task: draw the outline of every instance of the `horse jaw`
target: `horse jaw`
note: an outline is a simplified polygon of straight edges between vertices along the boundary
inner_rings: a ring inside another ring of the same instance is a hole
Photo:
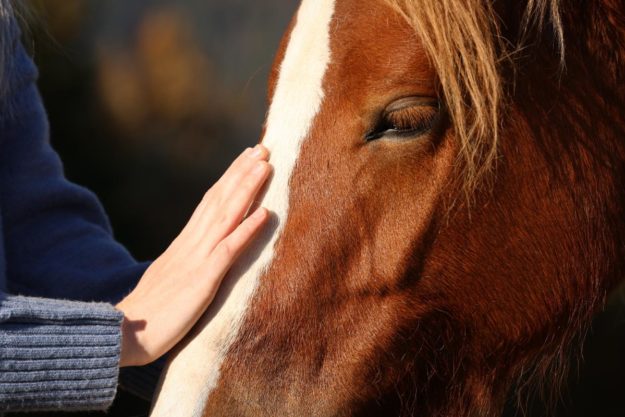
[[[244,316],[261,278],[270,265],[274,256],[274,247],[281,234],[288,214],[289,198],[289,181],[303,143],[322,104],[324,96],[323,79],[330,60],[330,24],[334,11],[335,0],[303,0],[281,65],[275,91],[269,111],[263,144],[270,150],[274,175],[260,203],[274,214],[272,222],[228,274],[216,299],[192,332],[171,355],[168,365],[164,371],[153,404],[152,417],[202,416],[208,398],[217,385],[220,377],[220,368],[232,343],[236,340]]]

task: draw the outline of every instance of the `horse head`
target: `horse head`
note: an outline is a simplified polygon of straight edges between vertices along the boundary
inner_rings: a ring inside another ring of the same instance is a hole
[[[566,1],[490,2],[479,0],[369,0],[303,0],[279,48],[269,84],[270,106],[262,142],[270,150],[274,173],[260,203],[274,212],[271,225],[228,275],[215,303],[169,360],[152,416],[497,416],[512,387],[559,378],[592,316],[623,272],[625,217],[625,156],[623,67],[624,13],[609,0],[570,5]]]

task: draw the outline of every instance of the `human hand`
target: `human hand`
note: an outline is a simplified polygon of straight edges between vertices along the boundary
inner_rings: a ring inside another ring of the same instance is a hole
[[[207,192],[183,230],[166,250],[147,270],[134,290],[116,306],[125,316],[122,328],[122,346],[120,366],[135,366],[147,364],[163,355],[185,336],[213,300],[222,279],[234,261],[268,219],[268,211],[259,207],[248,217],[243,219],[254,199],[269,175],[268,151],[259,144],[255,149],[249,149],[236,159],[220,180]]]

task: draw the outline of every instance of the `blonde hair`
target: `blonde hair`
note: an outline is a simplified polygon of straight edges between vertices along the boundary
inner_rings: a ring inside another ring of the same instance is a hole
[[[7,72],[12,63],[11,61],[16,40],[15,37],[18,32],[17,27],[20,27],[21,31],[28,34],[26,22],[32,16],[29,12],[28,2],[15,0],[0,0],[0,102],[3,102],[6,94],[10,87],[6,78]]]
[[[7,71],[7,67],[9,64],[12,28],[11,27],[11,21],[13,17],[13,12],[12,1],[8,0],[0,0],[0,100],[2,99],[7,88],[5,76]]]
[[[531,28],[541,30],[546,21],[550,21],[554,29],[558,49],[562,58],[564,49],[563,33],[558,0],[528,0],[521,26],[522,30],[518,41],[512,44],[501,36],[500,19],[493,7],[491,0],[386,0],[389,4],[402,14],[415,29],[437,73],[444,101],[460,146],[460,156],[463,162],[465,191],[470,195],[496,162],[501,129],[501,122],[505,109],[506,98],[502,70],[502,61],[510,62],[510,58],[522,45],[523,40]]]

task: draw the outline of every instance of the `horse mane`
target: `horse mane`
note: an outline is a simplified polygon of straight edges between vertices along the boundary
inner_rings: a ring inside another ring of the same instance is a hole
[[[439,84],[456,137],[460,144],[460,156],[463,164],[465,192],[470,195],[496,162],[502,117],[505,113],[506,91],[502,67],[504,62],[512,63],[511,57],[524,47],[524,39],[533,31],[540,32],[548,22],[553,28],[556,49],[562,59],[564,55],[564,44],[563,27],[560,13],[559,0],[528,0],[522,15],[517,39],[511,40],[502,36],[501,18],[491,1],[475,0],[387,0],[389,4],[408,20],[418,34],[439,78]]]
[[[564,22],[567,11],[560,0],[526,0],[512,11],[499,8],[503,2],[484,0],[385,0],[408,21],[417,34],[437,74],[440,92],[460,149],[459,162],[463,168],[462,179],[465,193],[469,199],[479,185],[483,184],[496,165],[499,154],[499,141],[503,131],[503,122],[514,91],[515,76],[521,60],[516,58],[543,34],[553,49],[544,53],[552,54],[554,64],[565,74],[565,52],[568,59],[573,57],[576,48],[566,52]],[[525,368],[515,370],[512,395],[509,405],[523,412],[529,408],[529,403],[538,400],[550,412],[558,401],[570,367],[577,369],[581,355],[581,348],[594,312],[593,306],[601,304],[606,294],[597,287],[589,295],[589,299],[581,301],[567,321],[571,324],[558,340],[547,337],[538,354],[524,364]],[[607,1],[596,6],[588,6],[588,10],[595,12],[594,22],[619,22],[614,28],[597,24],[580,30],[579,43],[587,43],[588,53],[599,62],[603,62],[610,79],[617,79],[624,74],[623,65],[625,54],[622,50],[615,51],[613,43],[625,39],[623,12]],[[458,400],[459,405],[469,403]],[[577,40],[569,39],[573,45]],[[483,409],[485,415],[492,415]]]

